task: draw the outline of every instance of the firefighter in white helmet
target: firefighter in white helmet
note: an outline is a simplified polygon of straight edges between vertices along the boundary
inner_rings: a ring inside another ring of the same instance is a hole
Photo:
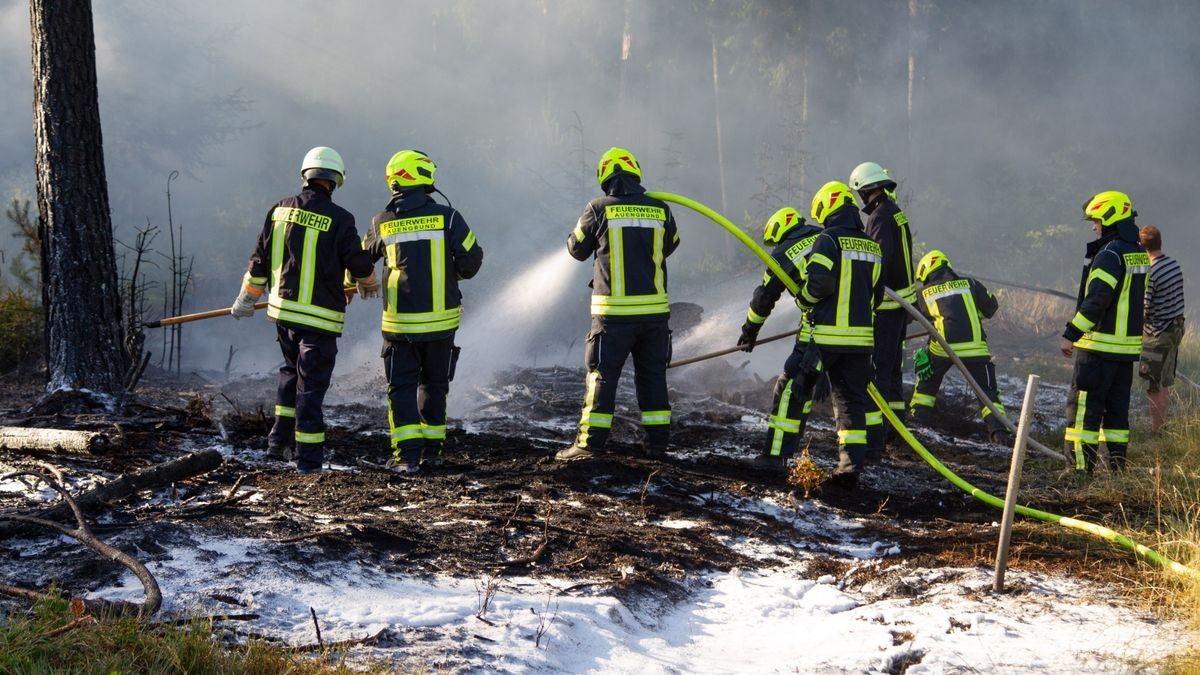
[[[912,254],[912,239],[907,217],[897,204],[895,196],[896,182],[884,168],[873,162],[865,162],[855,167],[850,176],[849,187],[858,193],[866,218],[864,230],[882,248],[883,284],[911,303],[916,299]],[[903,419],[906,407],[902,379],[905,335],[910,318],[906,311],[894,300],[885,296],[877,311],[874,323],[874,360],[876,385],[894,413]],[[881,411],[873,403],[868,406],[867,423],[867,458],[876,461],[882,456],[886,429]]]
[[[277,459],[294,459],[301,473],[320,472],[324,462],[325,428],[321,406],[333,372],[347,301],[345,278],[366,298],[378,294],[380,287],[370,258],[361,246],[352,214],[332,202],[332,192],[343,184],[346,171],[342,157],[331,148],[322,146],[309,150],[300,166],[304,189],[297,195],[282,199],[269,209],[243,279],[243,286],[230,311],[236,319],[253,315],[256,302],[269,285],[268,316],[275,324],[284,362],[279,371],[274,424],[268,436],[268,454]]]

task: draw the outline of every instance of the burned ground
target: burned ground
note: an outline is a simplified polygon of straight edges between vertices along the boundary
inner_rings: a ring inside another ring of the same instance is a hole
[[[954,488],[908,450],[892,449],[854,491],[818,488],[807,500],[780,470],[754,464],[769,386],[718,368],[701,376],[724,384],[697,394],[675,382],[673,398],[678,430],[669,457],[648,459],[638,451],[636,415],[619,407],[611,452],[591,461],[563,464],[551,458],[569,439],[582,391],[582,372],[564,368],[514,369],[483,390],[468,422],[450,434],[445,465],[414,477],[389,472],[385,413],[381,407],[359,404],[328,405],[330,461],[336,470],[305,476],[263,455],[272,383],[264,379],[217,384],[202,378],[154,377],[118,416],[104,415],[66,402],[33,415],[27,408],[36,388],[9,382],[2,390],[2,424],[111,430],[123,447],[106,457],[42,457],[65,469],[78,488],[202,447],[218,445],[226,457],[218,471],[125,501],[96,517],[98,534],[149,561],[167,553],[165,545],[195,535],[289,542],[295,561],[363,560],[402,574],[439,573],[477,577],[511,574],[576,578],[580,589],[606,588],[622,594],[668,597],[698,571],[780,566],[805,551],[806,575],[834,574],[850,589],[901,577],[908,568],[990,564],[999,513]],[[53,582],[73,593],[113,583],[121,571],[70,541],[25,531],[0,544],[0,554],[8,560],[2,582],[43,587]],[[970,440],[980,429],[974,404],[948,402],[926,439],[939,458],[972,484],[1001,495],[1008,467],[1006,451]],[[1122,578],[1134,562],[1105,546],[1079,547],[1079,539],[1023,524],[1014,543],[1014,564],[1042,570],[1064,569],[1095,579]],[[835,460],[827,403],[817,403],[809,452],[820,470],[830,470]],[[1090,510],[1053,489],[1035,490],[1034,495],[1071,514]],[[25,496],[0,491],[0,509],[15,513],[30,508]],[[35,458],[3,450],[0,460],[5,472]],[[846,527],[854,530],[853,541],[879,555],[847,553]],[[897,580],[886,593],[920,593]],[[620,401],[633,401],[632,391],[621,391]]]

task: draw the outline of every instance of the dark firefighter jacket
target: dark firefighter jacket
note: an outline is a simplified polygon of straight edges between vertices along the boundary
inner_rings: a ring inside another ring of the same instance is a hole
[[[280,200],[267,214],[244,278],[247,285],[261,288],[269,282],[270,288],[268,315],[273,320],[296,328],[309,329],[327,334],[341,335],[346,304],[343,282],[345,273],[357,278],[369,276],[372,270],[371,258],[362,250],[352,215],[332,201],[330,193],[318,186],[309,186],[298,195]]]
[[[637,180],[619,173],[604,183],[605,196],[592,200],[585,208],[567,242],[568,253],[579,261],[595,255],[592,285],[591,315],[607,322],[624,322],[667,319],[669,315],[668,285],[666,259],[679,245],[679,236],[674,218],[664,202],[645,196],[645,190]]]
[[[827,218],[824,231],[817,236],[806,264],[807,277],[800,296],[801,305],[810,305],[815,342],[831,352],[871,352],[873,348],[874,312],[883,298],[883,284],[881,274],[881,247],[864,233],[862,222],[856,209],[843,207]]]
[[[985,360],[990,358],[985,332],[982,326],[982,319],[992,317],[999,308],[999,302],[984,285],[970,277],[960,277],[948,266],[943,266],[931,271],[918,295],[917,308],[933,322],[938,333],[946,340],[957,355],[965,360]],[[948,357],[940,343],[931,338],[928,343],[930,353],[943,357]]]
[[[910,303],[915,301],[914,275],[911,251],[912,239],[907,217],[885,190],[878,194],[863,210],[868,216],[864,229],[867,234],[881,246],[883,265],[882,277],[884,284]],[[879,307],[881,311],[900,310],[900,304],[885,296]]]
[[[802,285],[805,279],[804,263],[818,234],[822,231],[820,227],[802,223],[789,230],[771,252],[771,256],[798,286]],[[786,285],[768,268],[764,274],[762,283],[754,289],[747,315],[748,322],[761,326],[769,316],[775,305],[786,289]],[[802,333],[801,338],[807,341],[807,335]],[[802,326],[802,330],[807,331],[808,326]]]
[[[1145,283],[1151,262],[1148,255],[1138,243],[1138,229],[1132,217],[1103,229],[1101,238],[1089,242],[1077,300],[1077,312],[1064,330],[1063,337],[1075,343],[1075,347],[1096,353],[1109,360],[1124,361],[1138,361],[1141,348]]]
[[[385,257],[387,270],[382,289],[383,302],[382,329],[385,338],[402,338],[412,341],[430,341],[449,337],[459,327],[462,307],[458,280],[474,277],[482,265],[483,251],[461,214],[452,208],[433,201],[421,188],[394,195],[385,210],[376,215],[362,243],[374,262]]]

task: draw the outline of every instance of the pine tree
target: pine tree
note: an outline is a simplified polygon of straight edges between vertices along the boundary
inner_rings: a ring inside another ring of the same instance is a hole
[[[30,0],[37,192],[42,248],[43,301],[46,313],[48,389],[85,388],[101,393],[119,393],[128,366],[123,344],[121,310],[103,152],[98,99],[92,10],[90,0]]]

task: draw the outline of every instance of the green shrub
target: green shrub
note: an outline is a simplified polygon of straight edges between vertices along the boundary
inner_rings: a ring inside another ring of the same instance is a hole
[[[4,290],[0,302],[0,372],[8,372],[33,360],[40,360],[43,355],[43,339],[44,315],[42,307],[29,295],[17,289]]]

